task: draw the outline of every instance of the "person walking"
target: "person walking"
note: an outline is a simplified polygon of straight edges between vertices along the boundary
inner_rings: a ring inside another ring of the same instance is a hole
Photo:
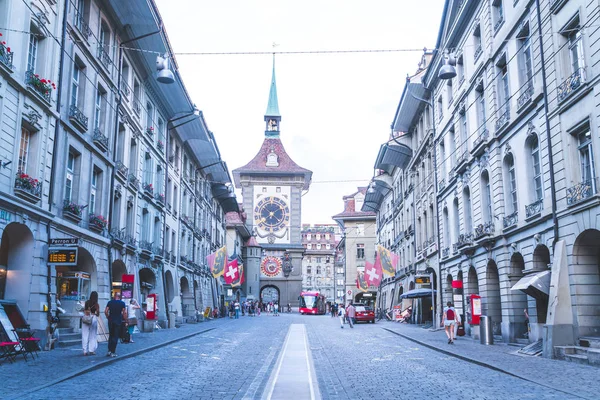
[[[130,299],[128,306],[127,304],[128,326],[128,330],[130,337],[130,343],[134,343],[133,336],[134,330],[137,324],[136,310],[141,308],[138,302],[134,299]]]
[[[91,323],[82,323],[82,334],[83,356],[94,355],[98,346],[97,338],[98,322],[98,318],[100,314],[100,306],[98,303],[98,293],[92,290],[89,300],[86,301],[84,307],[84,314],[87,316],[91,316]]]
[[[348,303],[348,305],[346,308],[346,314],[348,322],[350,327],[353,328],[354,322],[355,324],[356,311],[355,307],[350,303]]]
[[[345,310],[343,304],[340,304],[338,308],[338,314],[337,314],[340,320],[341,327],[342,329],[344,328],[345,318],[346,315]]]
[[[121,299],[121,293],[116,292],[113,299],[108,302],[104,312],[108,321],[109,329],[109,334],[108,351],[107,356],[112,357],[117,357],[116,350],[117,345],[120,335],[122,322],[127,320],[127,308],[125,304]],[[125,322],[126,326],[127,322]]]
[[[445,332],[448,338],[448,344],[454,344],[454,336],[455,332],[454,328],[456,323],[458,322],[456,310],[454,308],[451,302],[447,302],[447,307],[443,311],[443,321],[445,329]]]
[[[279,316],[279,306],[277,302],[275,302],[273,306],[274,314],[274,316]]]
[[[237,301],[235,301],[234,305],[235,315],[235,319],[239,319],[240,309],[240,303]]]

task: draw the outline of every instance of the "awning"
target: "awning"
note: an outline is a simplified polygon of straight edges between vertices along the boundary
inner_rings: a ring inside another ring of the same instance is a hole
[[[432,296],[432,290],[430,289],[426,289],[420,288],[422,289],[416,289],[410,290],[400,295],[400,298],[404,299],[423,298],[428,298]],[[433,294],[437,293],[435,292],[437,291],[433,290]]]
[[[231,187],[224,184],[218,183],[213,183],[211,186],[213,197],[219,202],[225,213],[234,211],[239,213],[239,208],[237,200],[235,193],[231,191]]]
[[[411,148],[403,144],[390,142],[382,145],[378,154],[374,168],[386,171],[390,175],[393,171],[394,167],[405,169],[412,157],[412,152]]]
[[[418,98],[424,98],[426,90],[419,78],[418,82],[413,82],[407,81],[404,87],[400,102],[397,108],[394,120],[392,124],[394,132],[409,132],[418,117],[418,109],[426,104]]]
[[[520,279],[510,290],[520,290],[525,293],[535,298],[547,298],[549,294],[550,287],[551,271],[547,270],[538,272],[527,275]]]

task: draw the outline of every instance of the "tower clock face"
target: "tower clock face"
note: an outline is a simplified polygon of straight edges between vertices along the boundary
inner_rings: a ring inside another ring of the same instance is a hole
[[[288,205],[280,198],[273,196],[268,196],[260,200],[255,207],[254,212],[255,225],[264,231],[271,232],[278,232],[284,229],[289,223],[290,213]]]

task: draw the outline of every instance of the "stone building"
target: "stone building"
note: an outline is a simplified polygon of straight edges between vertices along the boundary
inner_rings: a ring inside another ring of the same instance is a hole
[[[340,228],[336,225],[317,224],[313,225],[304,224],[301,231],[302,237],[302,242],[305,249],[304,256],[302,262],[302,278],[303,276],[302,290],[306,291],[310,290],[319,291],[325,298],[327,302],[335,302],[334,281],[334,267],[337,241],[336,240],[336,230]]]
[[[337,249],[343,254],[344,266],[344,278],[343,285],[344,295],[343,302],[363,302],[369,304],[374,304],[377,294],[377,287],[370,287],[366,293],[357,289],[356,282],[357,272],[364,273],[365,261],[375,262],[376,224],[376,214],[371,211],[361,211],[367,192],[367,187],[359,187],[355,193],[343,197],[344,203],[344,211],[331,217],[341,227],[342,237]],[[336,271],[336,280],[340,276]],[[336,291],[340,289],[338,283]]]
[[[267,108],[264,118],[265,122],[265,138],[259,151],[249,163],[232,171],[236,186],[242,188],[243,208],[250,211],[248,217],[252,224],[252,228],[258,243],[262,248],[262,257],[260,267],[260,298],[265,302],[278,301],[282,304],[298,305],[298,297],[302,287],[302,259],[304,250],[301,234],[301,198],[303,191],[308,190],[312,177],[312,172],[296,164],[287,153],[280,137],[280,128],[281,116],[279,112],[275,76],[274,64]]]
[[[0,1],[0,21],[12,31],[27,32],[2,35],[7,44],[0,54],[1,126],[12,140],[2,165],[5,179],[0,198],[10,200],[12,206],[1,209],[5,223],[0,255],[0,302],[19,305],[24,322],[39,330],[45,329],[48,317],[55,314],[58,302],[67,313],[61,315],[61,326],[79,329],[77,302],[86,300],[92,291],[98,291],[101,303],[105,303],[114,291],[123,289],[123,275],[133,276],[133,288],[124,292],[144,303],[150,293],[158,296],[158,320],[165,326],[176,319],[197,318],[197,310],[218,305],[218,286],[206,268],[205,255],[224,244],[225,212],[237,209],[237,201],[227,188],[231,178],[201,113],[194,106],[175,67],[172,77],[175,83],[168,85],[156,81],[156,54],[135,50],[151,48],[165,55],[176,66],[155,2],[78,0],[54,2],[32,1],[30,6],[20,2]]]

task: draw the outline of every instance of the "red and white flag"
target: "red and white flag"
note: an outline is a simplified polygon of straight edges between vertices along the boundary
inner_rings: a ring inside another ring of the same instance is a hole
[[[238,262],[236,258],[234,260],[228,263],[226,268],[225,269],[224,277],[225,283],[230,285],[234,282],[238,281],[240,279],[239,272]]]
[[[365,263],[365,277],[367,282],[369,286],[379,286],[382,278],[381,264],[378,261],[378,256],[374,264],[367,261]]]

